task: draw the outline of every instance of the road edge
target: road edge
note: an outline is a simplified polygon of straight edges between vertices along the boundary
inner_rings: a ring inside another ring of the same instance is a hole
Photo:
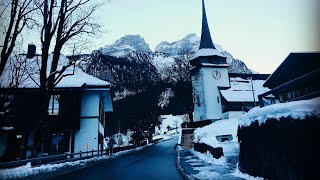
[[[182,175],[184,179],[189,180],[193,180],[196,178],[194,178],[184,171],[185,170],[181,167],[180,162],[180,149],[179,151],[178,147],[176,147],[177,155],[176,165],[177,169],[181,175]]]

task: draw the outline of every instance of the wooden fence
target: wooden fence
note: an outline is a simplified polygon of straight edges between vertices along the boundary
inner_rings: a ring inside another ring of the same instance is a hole
[[[243,127],[238,129],[238,139],[240,143],[239,168],[244,173],[269,179],[320,179],[319,169],[320,169],[320,117],[307,117],[304,119],[295,119],[288,117],[290,118],[283,118],[279,120],[275,119],[270,119],[266,121],[266,123],[259,125],[257,121],[248,127]]]

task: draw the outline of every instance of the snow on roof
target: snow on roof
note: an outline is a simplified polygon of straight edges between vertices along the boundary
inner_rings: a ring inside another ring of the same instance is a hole
[[[57,85],[56,87],[62,87],[60,88],[69,87],[80,87],[84,85],[84,84],[88,86],[107,86],[111,84],[107,82],[99,79],[88,74],[83,72],[80,68],[76,67],[74,74],[74,75],[64,77]]]
[[[229,67],[229,65],[227,64],[219,64],[205,63],[201,63],[202,66],[208,66],[217,67],[215,66],[224,67]]]
[[[234,78],[230,78],[230,88],[225,90],[220,90],[221,95],[229,102],[254,102],[253,97],[252,87],[250,79],[245,79],[238,77],[232,77]],[[263,82],[264,84],[265,80],[252,80],[253,87],[254,91],[255,101],[257,102],[259,101],[258,96],[259,95],[269,91],[269,89],[265,87],[263,87]]]
[[[198,57],[209,56],[215,56],[213,55],[224,57],[217,49],[210,49],[212,48],[208,49],[210,48],[206,49],[208,48],[202,48],[204,49],[199,49],[195,54],[192,59],[194,59]]]
[[[239,118],[239,124],[241,127],[245,127],[250,126],[252,122],[258,121],[260,125],[264,123],[269,119],[277,119],[289,117],[296,119],[303,119],[308,116],[315,116],[320,117],[320,97],[319,97],[308,100],[294,101],[286,103],[282,103],[270,105],[262,108],[256,107],[250,110],[247,114],[243,115]]]
[[[18,64],[22,66],[24,70],[20,72],[20,77],[18,80],[19,82],[17,88],[38,88],[40,83],[39,76],[41,60],[41,56],[36,56],[31,59],[26,59],[26,56],[20,55],[18,59],[14,59],[10,62],[9,60],[6,65],[5,70],[0,78],[0,88],[6,88],[10,87],[10,82],[16,78],[12,73],[12,67]],[[62,80],[57,84],[56,88],[77,87],[82,87],[83,85],[92,86],[107,86],[111,84],[105,81],[104,81],[92,76],[85,73],[78,67],[70,66],[66,70],[62,75],[72,74],[62,78]],[[65,55],[61,55],[57,69],[57,71],[61,70],[63,66],[68,64],[69,60]],[[48,61],[48,70],[50,70],[51,66],[51,62],[54,54],[50,54]],[[49,77],[50,71],[47,71],[47,75]],[[21,64],[21,62],[26,62],[24,63]]]

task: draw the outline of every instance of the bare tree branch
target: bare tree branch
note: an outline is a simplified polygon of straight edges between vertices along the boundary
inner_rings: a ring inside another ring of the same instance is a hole
[[[26,17],[36,9],[33,7],[31,7],[33,0],[27,0],[23,1],[17,0],[10,0],[11,3],[8,3],[8,4],[1,13],[1,17],[2,16],[8,11],[10,11],[10,13],[8,12],[10,16],[9,18],[5,18],[3,19],[9,20],[8,23],[5,21],[1,21],[1,27],[3,27],[5,36],[2,47],[1,54],[0,69],[0,73],[1,75],[9,58],[16,44],[16,41],[18,36],[22,31],[25,27],[28,22],[31,18]]]

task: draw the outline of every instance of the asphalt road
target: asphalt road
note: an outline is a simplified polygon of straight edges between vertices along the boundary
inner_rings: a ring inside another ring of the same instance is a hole
[[[70,173],[53,178],[55,179],[64,180],[62,179],[70,180],[75,179],[79,180],[83,179],[87,180],[102,179],[110,179],[114,180],[121,179],[132,179],[147,180],[151,179],[155,180],[159,179],[164,180],[162,179],[170,180],[183,179],[179,173],[176,168],[176,162],[177,154],[175,150],[175,145],[177,142],[177,136],[176,138],[158,143],[152,146],[139,151],[132,154],[121,156],[115,159],[105,161],[105,162]]]

